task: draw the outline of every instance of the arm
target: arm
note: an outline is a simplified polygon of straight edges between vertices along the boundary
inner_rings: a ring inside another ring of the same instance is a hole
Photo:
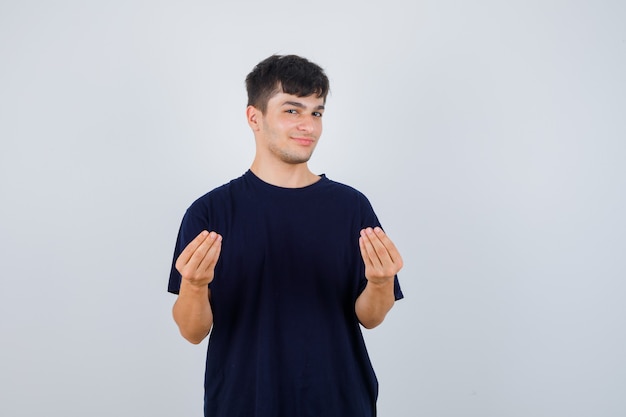
[[[203,231],[185,248],[176,261],[176,268],[182,276],[179,294],[173,308],[173,316],[182,336],[190,342],[196,344],[200,343],[208,334],[213,324],[213,316],[210,304],[210,292],[208,285],[214,278],[214,269],[220,254],[222,237],[214,232]]]
[[[366,287],[356,300],[355,311],[360,323],[366,328],[370,329],[379,325],[393,306],[395,301],[394,288],[394,277],[403,265],[402,259],[394,244],[380,227],[363,229],[359,241],[361,252],[365,266],[365,276],[368,281]]]

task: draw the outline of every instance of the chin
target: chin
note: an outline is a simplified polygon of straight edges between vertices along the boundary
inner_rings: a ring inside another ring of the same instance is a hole
[[[296,165],[306,163],[310,160],[310,155],[309,157],[303,158],[293,158],[283,159],[283,162],[285,162],[289,164]]]
[[[312,153],[305,155],[286,154],[282,154],[280,159],[284,162],[291,164],[298,164],[307,163],[310,159],[312,155]]]

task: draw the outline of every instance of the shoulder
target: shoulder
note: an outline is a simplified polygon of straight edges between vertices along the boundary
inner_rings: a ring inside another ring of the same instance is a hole
[[[241,185],[243,176],[238,178],[234,179],[215,188],[201,196],[194,201],[192,203],[186,211],[191,212],[206,211],[210,206],[221,205],[231,200],[232,193],[237,193],[242,187]]]
[[[323,175],[323,179],[327,185],[328,189],[336,195],[342,197],[351,199],[359,202],[366,203],[366,205],[369,205],[369,201],[365,194],[353,187],[349,185],[330,179]]]
[[[325,178],[333,191],[332,199],[336,205],[344,207],[344,210],[349,210],[352,216],[358,219],[359,227],[374,226],[380,226],[380,223],[369,199],[363,192],[349,185]]]

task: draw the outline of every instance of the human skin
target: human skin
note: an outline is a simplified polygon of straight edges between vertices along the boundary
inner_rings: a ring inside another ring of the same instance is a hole
[[[214,322],[210,303],[210,293],[208,287],[214,276],[214,268],[220,254],[222,237],[214,232],[203,231],[187,246],[176,261],[176,267],[182,276],[180,291],[173,309],[173,315],[183,337],[192,343],[199,344],[208,334]],[[368,281],[366,287],[356,300],[355,312],[361,324],[368,329],[378,326],[395,303],[394,288],[394,277],[404,264],[396,247],[380,227],[362,229],[359,244],[365,267],[365,275]]]
[[[317,181],[321,178],[310,171],[307,164],[322,134],[322,117],[324,109],[324,99],[314,96],[300,97],[280,92],[269,99],[265,113],[250,105],[246,110],[246,117],[255,137],[256,153],[250,169],[258,177],[268,183],[285,188],[301,188]],[[176,262],[176,267],[182,277],[180,291],[173,308],[173,316],[183,337],[192,343],[198,344],[208,335],[213,323],[208,285],[213,279],[215,266],[220,256],[222,236],[214,232],[203,231],[184,249]],[[368,283],[355,302],[355,312],[361,324],[367,328],[373,328],[381,323],[395,302],[394,289],[394,277],[402,267],[403,261],[396,247],[380,227],[368,227],[360,231],[359,245],[365,268],[365,273]]]
[[[202,231],[195,239],[191,241],[178,257],[175,266],[182,276],[179,294],[173,307],[173,317],[179,328],[181,335],[191,343],[198,344],[208,335],[213,323],[213,316],[210,304],[210,292],[208,285],[212,282],[214,275],[214,269],[221,251],[222,236],[214,232]]]
[[[248,123],[254,134],[256,147],[255,157],[250,169],[258,177],[264,181],[277,186],[289,188],[298,188],[306,186],[318,181],[320,177],[310,171],[307,164],[322,134],[322,118],[324,110],[324,99],[314,96],[300,97],[280,92],[271,97],[267,104],[265,114],[253,106],[247,106],[246,113]]]
[[[364,327],[370,329],[379,325],[393,306],[395,302],[394,285],[394,278],[403,265],[403,260],[394,244],[380,227],[361,229],[359,241],[360,250],[365,266],[365,275],[368,282],[364,290],[357,299],[355,305],[355,311],[359,320]]]

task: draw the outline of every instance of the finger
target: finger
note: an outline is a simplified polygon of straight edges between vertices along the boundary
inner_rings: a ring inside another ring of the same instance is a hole
[[[379,261],[373,265],[379,266],[388,271],[389,271],[389,268],[394,269],[396,274],[403,266],[403,262],[398,250],[392,242],[380,227],[373,228],[375,229],[370,228],[364,229],[366,237],[369,239]],[[372,259],[375,260],[372,255]]]
[[[391,258],[388,251],[377,232],[371,228],[367,228],[366,231],[367,236],[369,239],[381,264],[385,264],[387,263],[392,262]]]
[[[398,250],[393,242],[380,227],[374,227],[374,234],[378,237],[380,241],[384,246],[391,260],[395,263],[402,263],[402,259]]]
[[[366,246],[366,242],[367,238],[365,236],[361,235],[359,238],[359,244],[361,255],[365,265],[367,267],[372,265],[372,261],[370,257]]]
[[[195,237],[185,248],[181,253],[177,259],[176,264],[177,269],[187,264],[197,249],[205,240],[210,233],[204,229],[200,234]]]
[[[200,270],[200,266],[217,239],[218,233],[211,231],[202,243],[198,246],[186,265],[186,268],[192,270]]]
[[[212,270],[215,266],[219,258],[221,251],[222,235],[216,234],[213,236],[208,237],[214,240],[212,244],[206,253],[199,266],[197,270],[204,271]]]
[[[361,238],[363,242],[363,247],[372,266],[378,266],[382,264],[381,258],[375,245],[374,239],[377,239],[376,236],[373,236],[373,232],[371,228],[361,230]],[[383,245],[379,243],[379,247]]]

